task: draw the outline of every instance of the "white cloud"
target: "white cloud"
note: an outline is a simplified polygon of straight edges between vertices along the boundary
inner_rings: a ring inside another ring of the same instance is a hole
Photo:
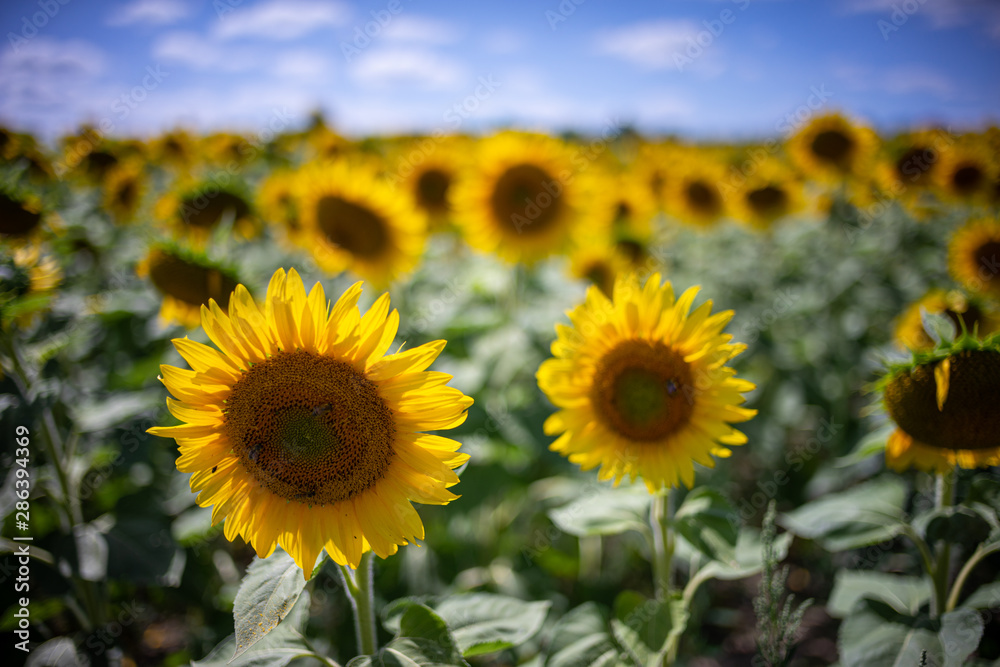
[[[690,21],[682,20],[645,22],[606,31],[597,36],[597,46],[599,53],[614,56],[648,69],[676,68],[676,56],[686,58],[685,50],[690,46],[689,38],[697,34],[699,27]]]
[[[323,53],[313,50],[300,49],[283,53],[276,57],[273,64],[270,68],[270,73],[284,80],[293,80],[312,83],[329,80],[334,70],[334,66],[331,60]]]
[[[120,7],[106,19],[107,25],[122,26],[137,24],[168,25],[188,16],[190,12],[190,7],[180,0],[137,0]]]
[[[423,50],[394,48],[367,53],[353,67],[352,75],[361,85],[373,87],[404,86],[412,86],[426,90],[436,90],[453,88],[463,77],[463,68],[452,60]]]
[[[523,51],[525,44],[524,36],[518,31],[507,29],[498,29],[489,33],[482,39],[481,43],[484,50],[490,53],[501,55],[506,55]]]
[[[386,26],[382,32],[382,37],[390,41],[420,43],[440,45],[453,43],[461,37],[460,32],[455,26],[447,22],[425,17],[404,14],[393,18]]]
[[[894,95],[928,94],[945,99],[952,98],[956,92],[956,87],[952,80],[940,72],[931,68],[916,65],[892,67],[881,70],[875,70],[867,66],[843,65],[833,71],[835,77],[843,81],[850,90],[864,92],[876,90]]]
[[[992,38],[1000,38],[1000,5],[993,0],[921,0],[912,13],[905,10],[911,6],[898,0],[842,0],[841,11],[848,14],[877,13],[885,15],[881,19],[892,22],[894,14],[902,14],[908,20],[913,16],[919,16],[925,19],[933,29],[944,29],[973,24],[984,25]]]
[[[58,41],[40,36],[15,50],[4,50],[0,58],[0,105],[6,112],[15,108],[36,108],[41,109],[70,108],[81,93],[89,89],[105,68],[105,56],[95,45],[81,41]]]
[[[161,36],[153,44],[152,55],[156,58],[166,61],[181,63],[198,70],[212,70],[232,72],[243,71],[257,67],[259,61],[256,50],[244,48],[240,49],[221,45],[214,41],[199,34],[188,32],[172,32]]]
[[[238,6],[233,11],[222,16],[213,31],[214,36],[224,39],[243,37],[258,37],[282,41],[295,39],[309,33],[326,27],[345,25],[350,11],[338,2],[327,0],[267,0],[252,6]]]

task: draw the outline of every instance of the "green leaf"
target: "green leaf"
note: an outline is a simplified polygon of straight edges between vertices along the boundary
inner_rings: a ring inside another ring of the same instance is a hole
[[[930,600],[932,593],[930,581],[924,577],[914,577],[875,572],[841,570],[836,573],[834,586],[827,607],[828,614],[836,618],[846,618],[860,601],[866,598],[880,601],[890,605],[894,610],[902,614],[916,615],[922,606]]]
[[[163,517],[154,518],[119,518],[105,536],[108,547],[108,572],[110,576],[142,583],[155,583],[162,584],[178,551],[170,533],[169,525]]]
[[[885,475],[842,492],[828,495],[781,516],[779,522],[789,530],[802,537],[816,540],[828,550],[836,552],[875,544],[891,539],[904,530],[903,506],[906,496],[906,484],[897,476]]]
[[[888,438],[895,428],[895,424],[890,422],[884,426],[870,433],[861,439],[850,453],[834,461],[834,466],[840,468],[848,467],[864,461],[875,455],[884,452]]]
[[[904,665],[920,665],[922,653],[926,652],[926,664],[947,667],[960,667],[966,659],[977,647],[983,631],[983,622],[978,612],[970,609],[960,609],[946,614],[936,620],[924,615],[916,617],[899,613],[888,604],[875,600],[863,600],[842,623],[838,643],[843,667],[896,667]]]
[[[700,579],[706,579],[713,578],[723,580],[732,580],[744,578],[760,572],[763,566],[763,557],[759,530],[752,528],[743,528],[739,534],[733,555],[725,560],[712,560],[699,569],[696,576]],[[784,533],[776,537],[774,545],[775,556],[781,561],[785,558],[793,536],[789,533]]]
[[[512,597],[483,593],[472,593],[448,597],[435,607],[436,613],[446,621],[463,655],[469,657],[512,647],[522,643],[538,632],[544,621],[551,603],[547,601],[527,602]]]
[[[739,533],[740,520],[729,501],[719,492],[706,487],[699,487],[688,494],[674,516],[674,525],[678,533],[692,546],[710,559],[717,560],[731,560],[734,556]]]
[[[688,613],[679,595],[674,596],[667,600],[650,599],[634,591],[624,591],[617,596],[614,605],[614,617],[611,621],[612,635],[628,652],[637,665],[657,665],[662,663],[670,642],[675,641],[684,630],[688,619]]]
[[[969,552],[975,549],[977,545],[989,538],[993,528],[987,520],[978,512],[970,508],[958,506],[937,509],[926,517],[925,538],[929,544],[934,544],[940,540],[955,544],[960,544]]]
[[[596,535],[617,535],[632,529],[641,532],[648,532],[648,519],[652,497],[644,487],[611,488],[601,487],[595,491],[592,487],[584,487],[590,490],[587,494],[558,509],[551,510],[548,514],[553,523],[562,531],[580,537]]]
[[[291,610],[302,593],[306,584],[303,572],[288,553],[279,548],[269,557],[265,559],[256,557],[249,567],[236,596],[234,604],[235,634],[237,644],[233,659],[237,658],[275,629]]]
[[[201,661],[192,662],[192,667],[283,667],[296,658],[314,655],[307,645],[301,632],[308,618],[310,602],[308,592],[303,592],[291,610],[280,624],[265,636],[250,647],[243,650],[238,657],[233,656],[234,651],[239,647],[235,635],[231,635],[217,646]]]
[[[962,603],[959,607],[964,608],[983,610],[986,609],[996,609],[1000,608],[1000,581],[985,584],[981,586],[966,599]]]
[[[31,650],[24,663],[25,667],[81,667],[90,663],[82,660],[72,639],[68,637],[57,637],[44,642]]]
[[[595,603],[588,602],[567,612],[552,628],[545,667],[616,667],[626,664],[623,660],[621,650],[614,641],[610,633],[608,623]]]
[[[373,656],[359,656],[348,662],[348,667],[441,667],[446,666],[467,667],[468,663],[464,660],[456,642],[444,620],[431,609],[421,604],[410,601],[401,616],[397,616],[399,623],[397,637]]]

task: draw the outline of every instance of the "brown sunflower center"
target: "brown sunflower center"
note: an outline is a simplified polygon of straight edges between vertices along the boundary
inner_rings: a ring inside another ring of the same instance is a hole
[[[927,185],[930,181],[933,174],[933,168],[938,159],[938,154],[932,147],[916,146],[905,151],[897,160],[895,166],[896,175],[901,179],[906,179],[918,185]]]
[[[584,275],[591,283],[599,288],[609,299],[612,295],[614,282],[614,271],[610,265],[604,261],[596,260],[591,263],[585,268]]]
[[[490,204],[495,220],[503,226],[504,231],[513,231],[517,234],[541,234],[550,228],[560,219],[564,205],[562,198],[564,185],[543,169],[531,164],[520,164],[507,169],[496,182],[491,195]]]
[[[788,198],[784,190],[778,187],[772,185],[768,185],[749,192],[746,197],[750,208],[759,216],[778,217],[784,214],[787,208]]]
[[[983,184],[985,177],[983,170],[977,165],[973,164],[963,164],[953,171],[951,181],[956,192],[963,195],[975,193]]]
[[[838,130],[825,130],[817,134],[812,141],[810,147],[813,154],[821,160],[839,166],[844,166],[849,158],[854,146],[853,140],[844,133]]]
[[[997,427],[997,407],[1000,403],[1000,352],[976,350],[961,352],[950,357],[948,393],[942,409],[937,407],[937,385],[934,375],[936,363],[920,365],[910,371],[898,374],[885,387],[885,401],[888,413],[899,427],[918,442],[934,447],[957,450],[980,450],[1000,446],[1000,431]]]
[[[712,184],[702,181],[691,181],[685,189],[685,195],[689,205],[693,210],[700,214],[708,216],[714,216],[721,213],[722,206],[722,202],[717,190]]]
[[[615,221],[620,223],[628,221],[632,216],[631,208],[627,202],[622,201],[617,204],[615,214]]]
[[[246,217],[250,211],[249,205],[242,197],[225,191],[219,191],[213,195],[209,194],[187,197],[182,200],[182,217],[185,223],[197,228],[210,228],[218,225],[226,214],[234,215],[234,219],[240,219]]]
[[[368,489],[384,476],[394,455],[395,424],[392,413],[372,381],[345,362],[299,350],[279,353],[252,367],[234,385],[225,405],[224,429],[235,454],[245,469],[265,488],[286,499],[322,505],[349,499]]]
[[[134,179],[129,178],[119,184],[115,193],[115,199],[118,205],[126,209],[132,209],[137,202],[138,198],[138,186]]]
[[[418,204],[424,209],[433,213],[440,213],[446,211],[448,207],[447,196],[451,181],[450,175],[445,171],[438,169],[428,169],[421,174],[417,180],[416,187],[416,193]]]
[[[368,208],[337,196],[328,195],[321,198],[316,205],[316,216],[319,228],[329,242],[342,248],[353,255],[365,259],[375,259],[387,249],[389,236],[386,224],[383,218]]]
[[[231,277],[214,267],[205,266],[182,258],[164,250],[155,250],[149,259],[149,277],[154,286],[163,294],[193,306],[207,305],[210,298],[214,299],[222,309],[227,309],[230,296],[237,286],[237,282]]]
[[[118,163],[118,158],[114,155],[108,152],[95,150],[88,153],[85,160],[85,164],[88,174],[98,180],[103,179],[107,172]]]
[[[601,359],[595,372],[590,398],[598,416],[610,429],[631,440],[640,441],[662,440],[685,426],[691,418],[693,407],[690,397],[693,386],[691,370],[680,354],[662,343],[637,340],[630,340],[621,343]]]
[[[7,236],[23,236],[34,230],[41,221],[41,214],[26,209],[21,201],[0,192],[0,234]]]
[[[985,282],[992,283],[1000,283],[1000,272],[997,271],[1000,266],[1000,240],[989,240],[978,246],[974,252],[974,260],[978,270],[978,274]]]

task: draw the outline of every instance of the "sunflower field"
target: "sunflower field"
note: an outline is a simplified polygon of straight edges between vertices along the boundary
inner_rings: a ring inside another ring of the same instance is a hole
[[[316,115],[307,127],[266,136],[176,130],[143,140],[112,138],[89,126],[53,145],[12,130],[0,130],[0,417],[3,440],[2,628],[4,665],[334,666],[725,667],[733,665],[954,666],[1000,663],[1000,130],[960,133],[933,126],[883,137],[849,114],[823,112],[802,120],[785,136],[741,145],[693,142],[611,125],[595,135],[501,132],[345,138]]]

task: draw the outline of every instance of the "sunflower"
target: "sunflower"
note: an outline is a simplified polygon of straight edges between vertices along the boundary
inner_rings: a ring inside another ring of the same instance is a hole
[[[651,144],[645,143],[640,145],[635,159],[627,168],[629,179],[636,183],[651,196],[656,207],[661,210],[664,205],[666,194],[666,187],[670,177],[670,167],[678,158],[678,148],[671,144]]]
[[[721,187],[728,179],[724,165],[711,154],[689,151],[679,161],[673,174],[666,186],[665,211],[683,222],[702,227],[706,227],[714,224],[727,213],[725,198]]]
[[[997,175],[997,169],[993,159],[987,150],[978,145],[966,142],[952,147],[943,153],[941,166],[937,174],[939,190],[947,200],[977,203],[985,203],[991,198],[993,185]]]
[[[445,228],[453,213],[453,186],[463,166],[462,151],[454,140],[444,142],[444,138],[425,138],[409,142],[395,152],[388,162],[387,180],[392,185],[400,187],[412,198],[414,206],[425,213],[430,229]]]
[[[913,362],[890,369],[881,382],[885,408],[897,427],[889,437],[886,447],[886,463],[897,472],[913,466],[929,472],[945,472],[957,466],[968,469],[1000,465],[1000,381],[1000,337],[994,336],[984,341],[964,336],[948,347],[917,354]]]
[[[196,180],[190,177],[183,177],[156,204],[156,215],[163,225],[177,238],[185,238],[194,245],[204,245],[224,222],[230,223],[233,230],[240,236],[247,238],[255,237],[261,229],[252,204],[253,198],[248,188],[242,183],[230,178]]]
[[[245,137],[232,133],[220,132],[203,137],[200,142],[201,152],[209,162],[226,165],[234,162],[238,164],[245,162],[254,152],[253,148]]]
[[[41,233],[46,216],[39,198],[35,195],[21,189],[0,184],[0,239],[13,245],[23,245],[29,243]]]
[[[744,175],[733,172],[736,184],[730,193],[729,187],[724,188],[728,200],[731,196],[731,206],[735,218],[757,230],[769,229],[775,222],[803,210],[805,203],[803,191],[804,185],[792,170],[774,161],[766,161],[757,165],[752,173]]]
[[[42,257],[39,245],[29,245],[17,248],[4,249],[0,256],[0,327],[5,328],[10,321],[14,321],[20,326],[27,326],[36,314],[47,308],[50,296],[61,280],[62,273],[55,259],[50,256]]]
[[[745,345],[729,343],[731,336],[721,332],[733,315],[732,310],[710,315],[710,300],[689,313],[699,288],[688,289],[676,301],[670,282],[661,287],[659,274],[652,275],[642,288],[634,273],[617,279],[611,301],[595,287],[589,288],[584,303],[568,313],[573,326],[557,325],[558,339],[551,345],[554,358],[544,361],[536,374],[540,388],[560,410],[545,420],[545,434],[561,436],[550,446],[587,470],[600,466],[599,480],[642,477],[651,493],[665,486],[694,485],[694,462],[713,468],[713,456],[727,457],[731,452],[726,446],[742,445],[747,437],[729,424],[751,419],[757,411],[739,407],[744,401],[742,394],[756,388],[751,382],[734,377],[735,371],[724,364],[745,349]]]
[[[841,114],[829,114],[815,118],[802,128],[788,140],[786,148],[792,159],[807,176],[834,181],[850,177],[865,176],[870,168],[877,144],[877,137],[870,129],[853,123]]]
[[[332,273],[348,270],[380,286],[388,285],[392,280],[415,267],[423,251],[426,234],[426,219],[413,208],[407,198],[395,196],[389,186],[377,177],[373,165],[357,162],[339,161],[323,165],[315,165],[302,171],[298,179],[298,209],[306,235],[306,242],[316,261],[323,270]]]
[[[963,331],[970,333],[976,332],[982,337],[1000,329],[1000,319],[994,311],[988,309],[986,305],[969,300],[958,290],[947,291],[939,289],[932,289],[920,299],[909,306],[900,317],[895,328],[895,341],[901,347],[915,351],[933,349],[936,344],[924,327],[922,312],[944,315],[951,321],[960,335]]]
[[[307,244],[296,199],[296,189],[297,177],[295,173],[290,171],[278,170],[271,173],[259,188],[258,193],[257,204],[262,216],[266,222],[279,228],[282,232],[280,236],[294,246],[303,246]]]
[[[888,150],[884,166],[887,167],[888,175],[906,189],[925,190],[934,186],[937,182],[944,155],[951,140],[945,132],[940,130],[924,130],[905,135],[897,139],[894,145]]]
[[[994,220],[982,219],[969,222],[954,233],[949,243],[949,269],[954,279],[969,290],[973,292],[1000,299],[1000,221]]]
[[[147,180],[144,168],[144,163],[138,160],[128,160],[112,168],[108,173],[104,181],[102,203],[105,210],[118,222],[129,222],[133,220],[141,204],[147,188]]]
[[[213,303],[202,309],[202,325],[219,350],[183,338],[172,341],[193,370],[162,366],[162,381],[176,398],[166,400],[171,413],[185,424],[149,429],[154,435],[176,438],[180,449],[178,470],[193,473],[190,484],[200,506],[213,506],[213,524],[225,518],[225,536],[232,541],[239,534],[265,559],[280,544],[310,578],[316,558],[324,548],[335,562],[357,568],[362,554],[370,550],[384,558],[397,552],[399,546],[424,537],[423,525],[410,501],[444,505],[457,497],[446,489],[459,481],[453,470],[469,458],[457,450],[461,443],[423,431],[450,429],[462,423],[473,400],[447,384],[451,376],[425,370],[444,348],[444,340],[385,356],[398,328],[397,311],[389,312],[389,294],[383,294],[363,317],[357,307],[361,282],[348,289],[331,309],[320,283],[308,294],[296,270],[278,270],[271,279],[264,305],[258,306],[242,286],[235,288],[227,313]]]
[[[603,239],[590,242],[575,248],[570,257],[569,272],[572,277],[581,280],[585,280],[597,287],[609,298],[612,294],[616,278],[626,273],[631,269],[629,258],[612,243],[610,239]]]
[[[146,256],[137,267],[138,276],[148,279],[162,296],[160,318],[163,323],[175,322],[190,329],[196,328],[200,322],[201,307],[213,299],[224,308],[228,305],[230,295],[238,283],[235,271],[225,266],[212,262],[202,254],[184,249],[174,245],[157,245],[150,248]]]
[[[151,143],[149,149],[152,161],[159,165],[172,167],[178,170],[184,170],[193,166],[199,160],[199,155],[195,141],[188,132],[177,128],[154,139]]]
[[[481,142],[475,168],[466,171],[455,186],[455,217],[470,245],[482,251],[496,254],[509,262],[531,264],[547,256],[562,252],[581,231],[580,224],[584,193],[573,171],[574,153],[561,142],[545,136],[505,132]]]

